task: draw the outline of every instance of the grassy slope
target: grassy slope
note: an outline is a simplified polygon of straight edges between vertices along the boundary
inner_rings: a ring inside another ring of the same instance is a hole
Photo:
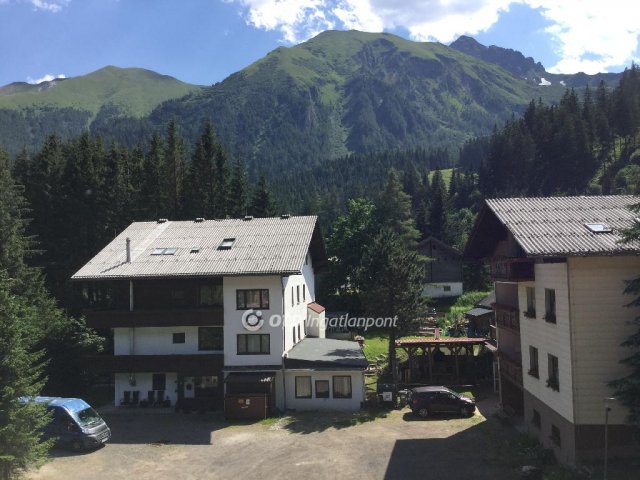
[[[146,116],[155,107],[163,101],[181,97],[202,88],[182,82],[172,77],[158,74],[148,70],[137,68],[121,68],[109,66],[86,75],[67,79],[61,81],[57,80],[37,85],[16,84],[10,88],[5,87],[0,90],[0,108],[19,109],[49,105],[63,107],[68,107],[89,111],[95,115],[104,104],[113,104],[121,108],[124,114],[136,117]]]

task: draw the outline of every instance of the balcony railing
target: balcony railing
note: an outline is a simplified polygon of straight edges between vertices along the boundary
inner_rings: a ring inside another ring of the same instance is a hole
[[[507,328],[517,332],[521,331],[520,330],[520,317],[518,309],[508,306],[501,305],[497,304],[496,307],[496,323],[499,328]]]
[[[87,319],[87,323],[91,328],[100,329],[122,327],[151,327],[174,326],[222,326],[224,318],[223,307],[207,307],[205,308],[165,309],[151,310],[86,310],[84,313]]]
[[[507,260],[495,261],[491,263],[491,275],[494,280],[503,281],[511,281],[515,282],[526,281],[532,281],[535,279],[534,270],[534,264],[532,260],[528,259],[511,259]]]
[[[523,385],[523,381],[522,366],[507,355],[499,351],[500,373],[514,384],[521,386]]]
[[[98,355],[86,357],[86,361],[90,370],[99,373],[130,373],[153,372],[174,372],[185,375],[211,375],[216,374],[223,368],[223,353],[217,354],[164,355]]]

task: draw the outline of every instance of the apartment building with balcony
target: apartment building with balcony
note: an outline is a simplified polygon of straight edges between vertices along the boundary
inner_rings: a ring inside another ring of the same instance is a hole
[[[495,285],[497,337],[501,402],[504,409],[522,417],[529,432],[539,438],[562,462],[573,463],[602,456],[604,444],[605,399],[614,395],[607,383],[630,373],[620,361],[631,353],[620,345],[635,329],[628,321],[638,315],[638,309],[626,307],[632,299],[623,293],[626,281],[635,278],[640,270],[640,243],[622,244],[620,231],[638,220],[627,207],[640,199],[632,196],[602,196],[598,197],[514,198],[487,200],[480,211],[465,251],[465,259],[482,260],[490,264]],[[609,443],[612,455],[638,454],[624,406],[617,403],[610,412]]]
[[[224,408],[229,417],[262,417],[277,409],[358,409],[364,399],[363,371],[368,365],[358,343],[325,339],[324,309],[315,298],[315,275],[327,260],[316,217],[294,217],[286,215],[276,218],[254,218],[214,220],[137,222],[128,227],[72,277],[85,308],[88,326],[112,334],[113,352],[90,360],[94,370],[113,373],[116,405],[175,406],[182,408]]]

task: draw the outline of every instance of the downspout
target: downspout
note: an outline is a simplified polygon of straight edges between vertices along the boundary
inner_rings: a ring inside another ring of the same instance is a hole
[[[281,298],[282,302],[282,338],[283,352],[281,356],[281,369],[282,373],[283,393],[283,413],[286,412],[287,406],[285,370],[285,355],[284,351],[285,347],[285,304],[286,306],[285,297],[285,278],[283,275],[281,278],[281,284],[282,294]]]

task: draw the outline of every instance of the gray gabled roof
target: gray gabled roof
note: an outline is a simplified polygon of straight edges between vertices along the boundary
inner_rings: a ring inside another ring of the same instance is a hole
[[[286,274],[299,273],[305,261],[306,254],[310,249],[315,263],[324,261],[324,248],[315,216],[285,217],[270,218],[207,220],[200,222],[190,221],[134,222],[77,272],[73,275],[72,280],[200,276]],[[176,248],[174,255],[151,255],[156,248]],[[230,249],[219,249],[220,244],[227,238],[234,238],[235,242]],[[131,262],[127,264],[126,251],[126,238],[131,239]]]
[[[286,368],[306,368],[332,370],[332,369],[349,370],[367,369],[368,362],[358,342],[323,338],[314,338],[306,337],[297,344],[288,352],[284,361]]]
[[[635,220],[635,214],[627,208],[640,201],[640,197],[627,195],[617,196],[586,196],[527,198],[506,198],[486,200],[486,206],[508,230],[527,256],[576,256],[636,254],[640,252],[640,241],[627,244],[620,243],[622,238],[620,231],[631,226]],[[606,233],[594,233],[584,224],[599,223],[605,224],[613,230]],[[479,233],[475,228],[473,236]]]

